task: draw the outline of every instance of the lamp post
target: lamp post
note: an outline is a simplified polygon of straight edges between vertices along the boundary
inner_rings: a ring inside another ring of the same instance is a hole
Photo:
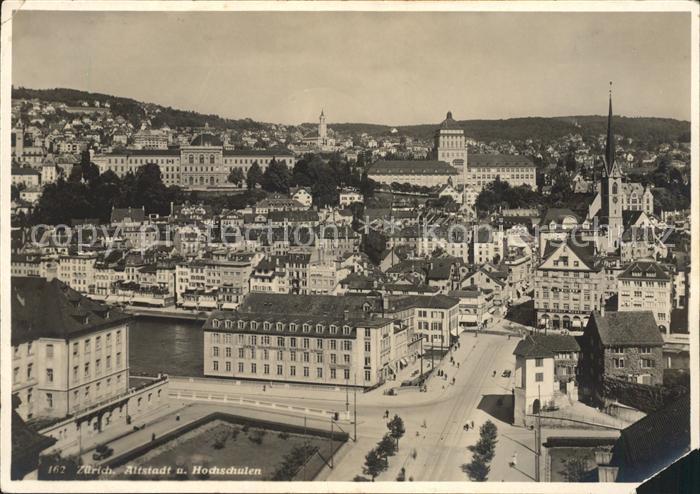
[[[353,402],[354,410],[354,416],[353,420],[354,430],[354,434],[353,441],[356,442],[357,440],[357,386],[356,373],[354,373],[354,404]]]

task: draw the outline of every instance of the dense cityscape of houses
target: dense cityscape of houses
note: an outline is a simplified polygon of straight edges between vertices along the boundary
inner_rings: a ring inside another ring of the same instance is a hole
[[[473,208],[478,193],[495,178],[536,189],[536,163],[512,147],[494,148],[468,140],[449,112],[436,130],[432,148],[412,150],[426,159],[385,159],[395,154],[368,137],[360,147],[330,132],[322,112],[317,130],[294,141],[280,135],[237,136],[254,144],[243,150],[207,127],[194,133],[144,127],[139,131],[98,101],[75,108],[35,101],[13,101],[13,110],[30,117],[13,131],[13,185],[23,185],[19,201],[35,202],[42,186],[69,172],[77,151],[89,149],[101,172],[111,170],[121,177],[145,164],[157,163],[164,183],[190,189],[234,191],[239,187],[227,179],[236,168],[245,174],[255,162],[263,169],[274,159],[292,168],[301,151],[343,151],[348,156],[369,150],[373,159],[366,175],[384,187],[396,183],[433,188],[432,199],[449,198],[450,208],[398,200],[389,208],[365,207],[363,220],[371,232],[359,227],[349,207],[366,199],[357,189],[341,189],[339,206],[316,207],[310,188],[294,187],[286,194],[272,194],[243,209],[214,212],[205,202],[172,204],[169,216],[147,214],[144,208],[113,208],[109,225],[83,219],[66,228],[45,226],[39,241],[24,228],[13,229],[12,298],[13,391],[23,403],[16,411],[24,418],[77,416],[99,403],[107,403],[106,411],[86,419],[93,431],[127,419],[123,401],[136,400],[132,410],[145,409],[160,398],[159,380],[139,394],[128,388],[128,311],[207,316],[203,329],[204,376],[376,387],[431,351],[444,351],[465,331],[485,330],[493,319],[527,306],[525,324],[533,330],[516,346],[515,419],[527,421],[543,404],[577,396],[604,396],[603,381],[607,376],[642,385],[661,385],[663,369],[688,366],[678,355],[688,351],[689,228],[682,212],[656,213],[652,188],[627,180],[624,167],[642,157],[617,149],[611,110],[603,165],[594,182],[581,177],[579,186],[592,194],[592,201],[576,211],[564,208],[503,209],[478,219]],[[366,253],[365,240],[373,232],[385,236],[386,244],[377,263]],[[580,144],[576,159],[594,166],[589,148]],[[68,113],[72,119],[44,126],[49,114]],[[53,428],[51,434],[60,442],[65,432]],[[269,141],[264,150],[253,147],[260,139]]]

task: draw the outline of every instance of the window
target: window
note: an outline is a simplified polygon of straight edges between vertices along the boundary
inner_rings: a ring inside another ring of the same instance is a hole
[[[29,363],[27,367],[27,380],[31,380],[33,376],[32,377],[33,364],[31,363]]]
[[[54,376],[53,369],[49,368],[46,369],[46,373],[47,381],[49,382],[53,382],[54,380]]]
[[[296,367],[294,366],[290,366],[290,376],[296,376]]]
[[[323,376],[323,368],[319,367],[318,369],[317,367],[317,378],[322,378]]]
[[[321,353],[317,353],[317,363],[323,363],[323,354]]]
[[[270,372],[270,368],[269,364],[264,364],[263,371],[265,375],[268,375]]]
[[[344,354],[343,357],[344,357],[343,359],[345,364],[349,364],[350,362],[350,355],[348,354]]]
[[[350,374],[350,370],[348,369],[344,369],[344,378],[345,380],[349,380]]]
[[[365,372],[365,376],[364,376],[366,381],[370,381],[371,379],[371,372],[370,370],[366,370]]]
[[[256,363],[252,363],[251,366],[251,373],[255,374],[256,372],[257,374],[257,368]]]
[[[84,352],[86,353],[90,352],[90,341],[89,339],[85,339],[84,342]]]
[[[652,368],[656,365],[653,364],[655,364],[654,360],[646,358],[642,358],[641,361],[641,368],[647,369]]]
[[[285,345],[285,341],[284,337],[278,337],[277,340],[277,346],[280,347],[284,347]]]
[[[543,382],[543,378],[544,374],[542,373],[536,373],[535,376],[535,381],[538,382]]]
[[[53,344],[47,344],[46,347],[46,357],[49,358],[53,358],[54,354],[54,348]]]
[[[613,360],[613,364],[614,368],[619,369],[621,369],[625,367],[624,358],[614,358]]]
[[[230,347],[226,347],[225,350],[225,354],[226,358],[231,358],[232,355],[231,354],[232,349]]]
[[[244,371],[244,364],[243,362],[239,362],[238,365],[238,372],[243,373]]]
[[[303,362],[309,362],[309,352],[303,352]]]
[[[541,358],[535,358],[536,362],[535,363],[536,367],[542,367],[543,365],[543,359]]]
[[[241,359],[245,358],[244,348],[240,347],[238,349],[238,358]]]
[[[331,340],[330,343],[330,349],[332,350],[336,350],[337,348],[337,340]]]
[[[214,357],[218,357],[219,355],[219,347],[215,346],[213,347],[212,348],[212,356]]]
[[[336,379],[336,369],[334,368],[333,367],[330,371],[330,375],[331,379]]]
[[[651,354],[651,347],[641,347],[640,350],[640,354]]]
[[[320,338],[319,337],[316,341],[316,345],[317,349],[323,349],[323,340]]]
[[[213,363],[213,369],[214,371],[218,371],[219,370],[218,361],[214,360]]]
[[[53,397],[52,393],[46,393],[46,397],[47,405],[48,408],[53,408]]]
[[[295,337],[291,337],[290,340],[290,347],[295,348],[296,348],[297,344],[296,338]]]
[[[79,344],[78,342],[74,342],[73,344],[73,348],[72,352],[74,357],[78,355],[79,348]]]
[[[303,338],[302,343],[304,344],[302,345],[304,349],[308,349],[310,345],[310,343],[309,338]]]

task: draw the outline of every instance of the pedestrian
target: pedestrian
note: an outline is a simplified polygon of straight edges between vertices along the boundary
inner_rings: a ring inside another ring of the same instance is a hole
[[[263,386],[263,392],[267,391],[266,390],[266,386],[264,384]]]
[[[152,436],[151,441],[155,441],[156,437],[156,434],[154,433],[152,433]]]
[[[465,425],[465,429],[468,433],[470,427],[468,423],[466,424]]]
[[[459,370],[460,366],[460,364],[458,361],[457,363],[457,367]]]
[[[471,427],[473,430],[474,426],[474,422],[472,419],[471,423]]]

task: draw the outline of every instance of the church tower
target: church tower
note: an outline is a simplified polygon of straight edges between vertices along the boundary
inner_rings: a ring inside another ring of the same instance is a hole
[[[604,168],[601,182],[602,216],[603,223],[608,225],[608,233],[611,247],[619,243],[618,239],[621,238],[623,225],[622,218],[622,196],[623,192],[622,185],[622,173],[620,167],[615,161],[615,139],[612,125],[613,121],[612,104],[611,92],[610,90],[607,137]]]
[[[323,109],[319,117],[319,127],[318,129],[319,139],[323,145],[327,138],[327,133],[326,118]]]

